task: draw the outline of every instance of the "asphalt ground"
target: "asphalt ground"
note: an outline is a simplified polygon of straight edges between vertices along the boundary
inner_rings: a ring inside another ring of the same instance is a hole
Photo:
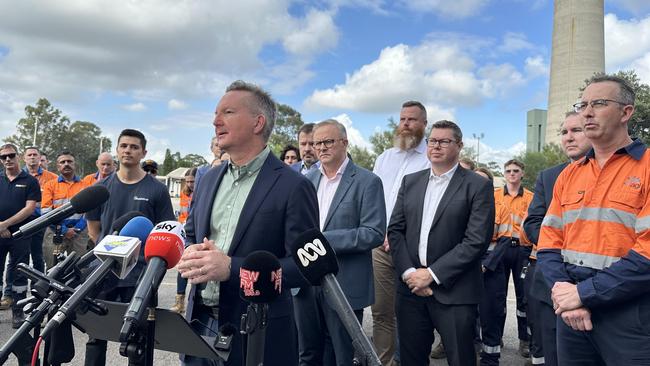
[[[511,284],[507,301],[508,313],[504,338],[504,347],[502,351],[501,360],[501,365],[523,365],[526,360],[517,354],[518,342],[516,328],[514,289]],[[159,289],[159,308],[168,308],[173,306],[176,286],[176,271],[173,269],[168,271]],[[89,337],[73,327],[73,335],[75,346],[75,358],[67,365],[83,365],[85,354],[85,343]],[[0,311],[0,344],[4,345],[14,332],[11,326],[11,310]],[[128,365],[128,360],[119,354],[119,343],[109,342],[106,365]],[[156,350],[154,354],[155,358],[154,365],[158,366],[167,365],[180,365],[178,354]],[[366,309],[363,327],[367,334],[371,335],[372,326],[370,310]],[[446,359],[436,360],[431,359],[431,365],[447,365]],[[13,354],[5,365],[18,365]],[[436,343],[440,341],[437,336]]]

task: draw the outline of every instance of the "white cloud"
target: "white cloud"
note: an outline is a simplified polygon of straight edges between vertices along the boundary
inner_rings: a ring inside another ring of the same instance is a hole
[[[530,50],[536,48],[533,44],[528,41],[526,35],[522,33],[508,32],[504,35],[502,44],[497,47],[497,52],[513,53],[524,50]]]
[[[307,11],[305,17],[293,16],[289,10],[290,0],[264,1],[245,0],[234,2],[223,0],[200,0],[188,2],[145,0],[118,6],[107,0],[88,1],[75,0],[59,3],[44,3],[33,0],[27,0],[17,3],[0,2],[0,45],[9,52],[0,59],[0,85],[16,99],[33,100],[41,96],[43,85],[47,85],[48,98],[65,101],[91,98],[110,92],[146,96],[158,100],[211,95],[222,92],[224,81],[239,77],[255,78],[268,75],[268,68],[291,62],[297,57],[313,60],[315,56],[336,46],[339,36],[333,21],[334,12]],[[264,47],[278,44],[285,46],[286,55],[272,65],[266,65],[259,58]],[[284,80],[269,79],[266,84],[271,85]],[[303,73],[312,63],[300,64]]]
[[[525,70],[527,75],[532,78],[540,76],[548,76],[550,72],[550,67],[548,63],[544,60],[542,56],[534,56],[532,57],[527,57],[525,61]]]
[[[19,119],[25,116],[24,109],[27,103],[22,102],[15,99],[10,95],[0,89],[0,130],[5,137],[8,137],[16,132],[16,125]]]
[[[507,161],[526,150],[526,146],[525,142],[518,142],[511,146],[503,149],[498,149],[486,144],[481,139],[480,145],[479,158],[480,162],[485,163],[492,161],[497,162],[501,167]],[[464,145],[473,149],[476,154],[477,149],[477,139],[464,137]]]
[[[650,52],[650,16],[640,19],[634,19],[626,20],[620,19],[614,14],[607,14],[604,20],[605,42],[605,58],[608,70],[615,70],[628,67],[636,61],[643,59],[645,55]]]
[[[367,149],[372,151],[372,144],[364,138],[359,130],[353,127],[353,123],[350,117],[346,114],[341,114],[332,118],[343,124],[346,128],[347,136],[350,145],[356,146]]]
[[[326,89],[315,90],[305,101],[305,107],[314,109],[321,108],[342,109],[373,113],[383,113],[394,111],[397,105],[406,100],[416,99],[446,114],[452,114],[452,108],[479,105],[487,98],[500,98],[525,84],[529,78],[509,63],[478,66],[476,60],[481,50],[485,50],[490,43],[484,40],[454,35],[435,34],[416,47],[402,44],[384,48],[377,59],[346,75],[345,82]]]
[[[139,112],[147,110],[147,109],[146,105],[140,102],[136,103],[130,104],[129,105],[125,105],[122,107],[126,110],[134,112]]]
[[[175,99],[172,99],[168,101],[168,109],[173,110],[182,110],[187,108],[189,106],[184,101]]]
[[[452,1],[440,0],[402,0],[401,3],[408,8],[414,11],[421,12],[430,12],[438,15],[442,17],[465,18],[479,13],[482,9],[489,1],[487,0],[456,0]]]

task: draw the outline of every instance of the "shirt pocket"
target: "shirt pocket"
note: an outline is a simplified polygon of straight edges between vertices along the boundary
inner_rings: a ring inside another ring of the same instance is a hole
[[[644,196],[640,190],[628,189],[619,189],[617,190],[613,190],[608,193],[608,198],[612,203],[613,208],[622,209],[629,212],[639,213],[645,202]]]
[[[576,193],[563,193],[560,199],[560,204],[565,212],[568,210],[576,209],[581,207],[583,203],[584,195],[584,191],[580,191]]]

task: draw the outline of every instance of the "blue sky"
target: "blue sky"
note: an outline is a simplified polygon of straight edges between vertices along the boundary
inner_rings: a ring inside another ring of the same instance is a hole
[[[486,134],[481,143],[481,160],[504,161],[524,148],[526,110],[547,107],[553,4],[551,0],[416,0],[224,1],[186,1],[148,0],[134,2],[88,1],[45,2],[0,0],[0,139],[13,133],[25,106],[44,96],[73,120],[93,121],[113,140],[122,128],[134,127],[144,131],[150,141],[148,156],[161,161],[165,149],[209,156],[208,144],[212,133],[212,112],[226,85],[237,78],[252,81],[271,91],[279,103],[289,104],[300,112],[308,123],[335,116],[348,126],[351,143],[367,146],[370,135],[386,127],[388,117],[397,117],[403,100],[418,99],[428,107],[430,121],[447,118],[458,122],[466,135],[465,144],[476,146],[471,134]],[[650,83],[650,2],[643,0],[612,0],[605,3],[606,71],[634,68],[645,83]]]

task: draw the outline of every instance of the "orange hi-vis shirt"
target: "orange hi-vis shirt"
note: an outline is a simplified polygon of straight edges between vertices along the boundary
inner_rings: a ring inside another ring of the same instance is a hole
[[[54,173],[40,167],[38,168],[36,173],[31,173],[26,166],[24,167],[24,171],[32,176],[38,180],[41,191],[41,196],[43,193],[43,187],[45,183],[51,180],[56,180],[58,177],[58,175]],[[41,212],[41,206],[41,202],[37,202],[36,207],[36,212],[39,216]]]
[[[506,186],[496,189],[494,194],[495,198],[495,228],[493,238],[494,243],[501,237],[509,237],[519,239],[521,245],[528,246],[532,244],[527,238],[523,229],[523,223],[528,211],[528,207],[532,201],[533,197],[533,193],[525,188],[520,187],[518,194],[514,197],[509,194]]]
[[[614,299],[618,301],[650,291],[650,177],[650,156],[644,144],[637,140],[631,144],[618,150],[601,168],[591,150],[583,160],[565,167],[555,183],[552,202],[543,221],[538,242],[538,261],[548,282],[552,284],[559,281],[578,282],[578,291],[582,301],[586,306],[603,304]]]
[[[538,249],[561,249],[565,262],[600,270],[608,267],[633,249],[650,260],[650,235],[647,231],[650,226],[650,207],[648,200],[650,177],[650,154],[645,153],[639,162],[628,154],[614,154],[601,169],[596,160],[591,158],[569,166],[561,173],[555,185],[552,202],[542,224]]]
[[[187,195],[183,192],[181,192],[180,199],[180,211],[178,219],[180,223],[185,223],[189,214],[189,211],[192,195],[193,194]]]

